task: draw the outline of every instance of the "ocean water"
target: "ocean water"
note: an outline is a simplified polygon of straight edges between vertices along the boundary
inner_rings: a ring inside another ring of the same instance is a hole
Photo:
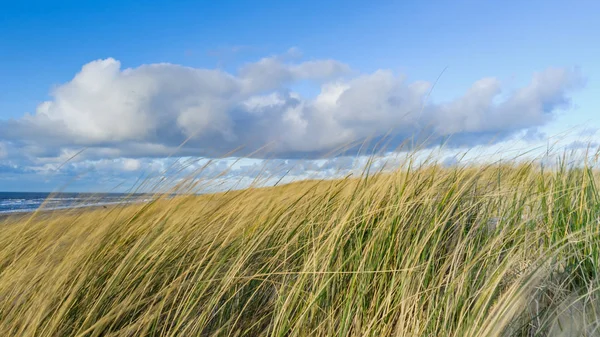
[[[102,194],[74,193],[62,193],[58,194],[54,193],[18,192],[0,192],[0,213],[31,212],[38,209],[47,210],[63,209],[94,206],[111,205],[122,203],[142,202],[150,200],[150,196],[141,194],[135,195],[114,193]]]

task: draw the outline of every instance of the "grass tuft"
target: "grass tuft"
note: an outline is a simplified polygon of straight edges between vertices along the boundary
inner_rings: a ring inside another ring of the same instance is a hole
[[[563,163],[555,170],[545,170],[532,163],[444,167],[431,163],[407,164],[393,172],[329,181],[305,181],[269,188],[257,188],[200,196],[184,195],[169,199],[157,197],[153,202],[106,209],[65,211],[3,220],[0,247],[0,336],[458,336],[539,336],[597,332],[599,312],[600,197],[597,172],[589,166],[571,167]]]

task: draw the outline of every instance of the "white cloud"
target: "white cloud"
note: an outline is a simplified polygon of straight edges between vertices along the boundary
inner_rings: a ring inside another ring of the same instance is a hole
[[[140,169],[141,167],[141,162],[139,161],[140,160],[127,158],[123,162],[123,169],[126,171],[136,171]]]
[[[277,157],[309,157],[323,154],[352,141],[393,134],[397,143],[424,129],[425,135],[433,139],[452,135],[457,143],[470,146],[488,142],[495,137],[501,139],[520,131],[538,127],[548,122],[557,110],[568,107],[570,91],[581,85],[582,81],[578,71],[551,68],[534,75],[530,84],[511,93],[503,93],[500,81],[495,78],[485,78],[478,81],[463,95],[450,102],[424,105],[431,83],[420,81],[410,83],[402,76],[387,70],[353,76],[349,66],[334,60],[318,60],[296,63],[289,63],[285,57],[273,56],[245,65],[236,73],[228,73],[220,70],[191,68],[172,64],[152,64],[123,69],[118,61],[111,58],[88,63],[68,82],[58,87],[51,93],[52,99],[39,105],[35,114],[0,122],[0,140],[9,141],[31,160],[43,165],[43,161],[56,162],[88,146],[81,160],[99,160],[105,158],[129,158],[122,168],[128,170],[140,169],[135,158],[168,156],[173,154],[199,156],[219,156],[239,147],[245,147],[245,155],[270,143],[269,151]],[[307,80],[321,86],[320,93],[314,97],[303,97],[289,89],[296,83]]]

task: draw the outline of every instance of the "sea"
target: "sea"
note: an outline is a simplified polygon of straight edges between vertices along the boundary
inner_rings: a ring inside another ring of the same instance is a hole
[[[148,201],[152,198],[150,195],[140,194],[102,193],[91,194],[89,193],[55,193],[21,192],[0,192],[0,214],[23,212],[32,212],[36,210],[51,210],[98,206]]]

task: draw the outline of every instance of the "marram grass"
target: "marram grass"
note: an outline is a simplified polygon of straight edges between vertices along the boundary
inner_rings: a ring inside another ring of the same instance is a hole
[[[443,167],[432,164],[417,167],[406,165],[391,173],[329,181],[309,181],[274,187],[198,196],[184,196],[105,210],[73,211],[2,220],[0,240],[0,336],[548,336],[597,334],[599,311],[600,198],[597,173],[590,167],[569,168],[565,165],[550,171],[527,164]]]

